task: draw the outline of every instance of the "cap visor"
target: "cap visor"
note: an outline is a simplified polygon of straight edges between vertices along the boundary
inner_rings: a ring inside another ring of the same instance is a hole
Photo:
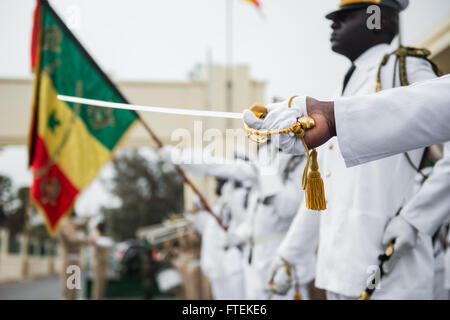
[[[363,3],[355,3],[357,4],[353,4],[347,5],[336,10],[330,13],[325,16],[326,19],[335,20],[340,14],[345,13],[349,11],[365,8],[366,8],[371,4]]]

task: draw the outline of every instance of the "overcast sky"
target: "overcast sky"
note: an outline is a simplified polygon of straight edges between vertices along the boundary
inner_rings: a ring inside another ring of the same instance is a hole
[[[189,72],[196,63],[205,63],[207,52],[211,52],[213,62],[225,63],[225,7],[227,1],[233,1],[233,49],[234,62],[249,65],[253,79],[267,81],[266,103],[274,95],[285,97],[300,93],[326,98],[335,93],[348,66],[347,60],[331,52],[329,44],[330,24],[323,16],[337,7],[339,0],[302,1],[296,0],[262,0],[264,18],[250,3],[239,0],[52,0],[51,4],[66,22],[70,22],[75,12],[79,12],[79,28],[74,30],[80,40],[103,68],[117,80],[145,80],[172,81],[187,80]],[[0,0],[0,77],[30,77],[29,66],[29,43],[34,0]],[[410,6],[403,15],[404,42],[411,45],[433,26],[450,14],[450,0],[412,0]]]

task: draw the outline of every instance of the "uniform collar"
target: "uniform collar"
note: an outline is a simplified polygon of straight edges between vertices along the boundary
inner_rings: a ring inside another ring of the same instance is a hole
[[[391,51],[391,46],[388,44],[378,44],[368,49],[363,53],[354,61],[354,65],[358,68],[361,68],[368,69],[380,63],[383,56]]]

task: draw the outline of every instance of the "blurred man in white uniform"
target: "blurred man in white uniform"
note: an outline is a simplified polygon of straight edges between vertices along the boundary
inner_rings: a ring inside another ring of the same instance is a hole
[[[258,179],[257,188],[253,188],[249,196],[247,212],[245,220],[239,227],[234,237],[236,241],[244,245],[244,264],[246,287],[246,299],[293,299],[295,295],[295,287],[291,288],[286,294],[275,294],[271,292],[269,284],[272,275],[269,268],[272,260],[275,256],[279,245],[285,236],[288,229],[294,218],[303,199],[301,187],[301,173],[304,166],[304,157],[288,155],[280,152],[273,144],[269,143],[260,146],[258,154],[258,161],[256,165],[258,172]],[[304,297],[308,296],[306,291],[304,287],[301,290]]]
[[[192,157],[186,157],[176,149],[166,147],[164,152],[168,159],[170,154],[170,159],[181,166],[186,171],[196,176],[208,176],[216,178],[217,183],[216,190],[218,198],[213,207],[213,213],[221,219],[227,230],[225,231],[218,223],[205,209],[197,199],[195,203],[198,211],[192,218],[195,229],[202,237],[200,264],[202,270],[210,282],[213,298],[217,300],[240,300],[245,299],[245,285],[242,261],[242,253],[238,247],[229,244],[230,235],[241,222],[246,211],[247,195],[255,177],[254,169],[248,162],[241,159],[229,160],[219,159],[203,154],[200,159],[198,154],[193,156],[200,160],[193,164]]]

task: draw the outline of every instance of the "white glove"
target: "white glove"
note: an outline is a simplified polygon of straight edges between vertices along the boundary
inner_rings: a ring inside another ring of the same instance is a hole
[[[232,231],[230,231],[226,232],[226,239],[225,248],[227,248],[236,247],[244,244],[248,241],[249,241],[251,233],[248,224],[244,222],[240,224],[237,228]]]
[[[237,247],[245,243],[245,240],[238,237],[235,234],[227,232],[226,235],[226,240],[224,245],[224,249],[226,249],[226,250],[230,248]]]
[[[293,99],[291,103],[291,108],[288,107],[288,100],[278,103],[271,104],[267,105],[268,113],[264,121],[258,118],[248,109],[243,111],[243,119],[245,124],[254,129],[271,131],[274,130],[284,129],[289,127],[295,123],[300,116],[307,116],[306,101],[306,96],[300,96]],[[271,138],[274,143],[285,152],[291,154],[296,154],[301,155],[305,154],[305,150],[302,141],[296,137],[294,133],[290,132],[290,133],[278,135],[273,135]]]
[[[399,214],[392,219],[388,223],[383,236],[382,244],[387,247],[395,239],[394,252],[390,259],[384,263],[383,268],[384,273],[390,273],[394,266],[401,256],[407,254],[409,250],[415,247],[417,240],[418,231],[410,224]]]
[[[274,291],[278,294],[285,295],[291,287],[292,281],[292,268],[289,275],[285,263],[281,257],[277,256],[272,262],[269,268],[269,275],[270,277],[268,281],[269,287],[272,280],[273,286]]]

